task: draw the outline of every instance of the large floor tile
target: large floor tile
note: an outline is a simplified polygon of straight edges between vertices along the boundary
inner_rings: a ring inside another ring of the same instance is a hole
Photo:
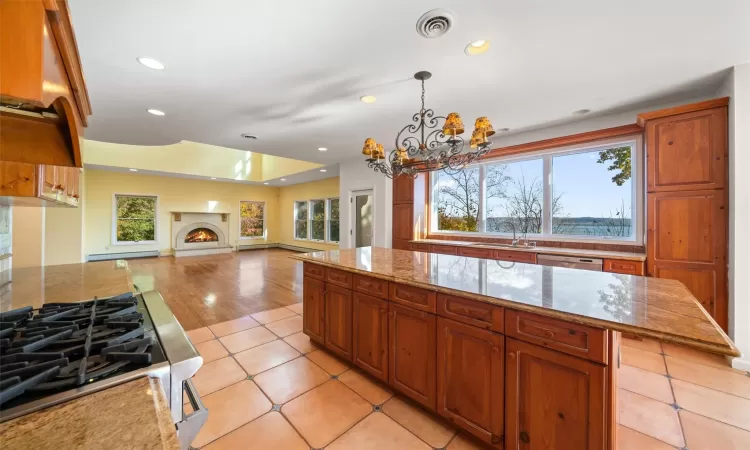
[[[645,370],[661,374],[666,374],[664,359],[661,354],[643,350],[633,347],[621,346],[622,363]]]
[[[302,315],[303,313],[303,303],[296,303],[298,304],[291,305],[286,307],[297,314]]]
[[[461,432],[451,441],[447,447],[447,450],[485,450],[487,447],[481,443],[475,438],[463,432]]]
[[[338,375],[349,369],[351,367],[346,363],[333,356],[324,350],[319,350],[307,354],[306,357],[332,375]]]
[[[390,390],[372,380],[365,375],[354,369],[345,372],[338,377],[339,380],[358,394],[374,405],[380,405],[384,403],[394,395]]]
[[[433,447],[438,448],[445,447],[454,436],[457,430],[453,429],[422,410],[410,404],[398,397],[394,397],[383,405],[383,412],[427,443]]]
[[[278,337],[263,327],[256,327],[220,338],[219,339],[226,349],[231,353],[236,353],[277,339]]]
[[[280,320],[290,317],[296,316],[297,314],[285,307],[275,309],[261,312],[257,313],[251,315],[252,318],[262,324],[266,324]]]
[[[750,400],[750,377],[730,370],[701,364],[684,359],[667,356],[666,361],[669,374],[674,378],[742,397]]]
[[[394,421],[384,414],[372,413],[328,446],[325,450],[384,450],[388,449],[409,450],[433,450],[427,445]]]
[[[277,340],[249,349],[234,355],[236,360],[249,375],[254,375],[282,364],[300,356],[300,353],[282,340]]]
[[[634,367],[626,365],[622,365],[620,369],[619,380],[619,384],[620,388],[643,395],[668,404],[674,403],[671,386],[667,377],[659,374]]]
[[[225,322],[209,326],[209,328],[215,336],[220,337],[235,333],[259,326],[260,324],[249,316],[243,316],[243,317]]]
[[[275,404],[282,404],[329,380],[330,378],[329,374],[316,365],[304,358],[298,358],[257,375],[254,380],[258,385]]]
[[[301,332],[303,324],[301,315],[288,318],[284,319],[274,322],[267,324],[266,328],[271,331],[275,334],[280,337],[285,337],[295,333]]]
[[[647,351],[655,353],[662,353],[662,348],[660,342],[650,339],[645,338],[641,340],[631,339],[622,337],[621,345],[637,348],[641,350]]]
[[[683,346],[666,343],[662,344],[663,351],[666,355],[681,359],[689,360],[694,362],[733,371],[726,357],[720,355],[704,352]]]
[[[193,345],[210,340],[214,338],[213,334],[208,327],[200,328],[186,332],[187,336],[193,344]]]
[[[619,425],[618,432],[618,442],[619,446],[618,450],[676,450],[676,448],[656,439],[621,425]]]
[[[277,412],[271,412],[224,436],[203,448],[204,450],[309,450],[310,448],[283,416]]]
[[[282,339],[296,349],[298,351],[302,353],[308,353],[320,349],[321,347],[311,341],[309,337],[302,332],[300,332],[285,337]]]
[[[683,409],[679,414],[681,418],[685,435],[687,447],[691,450],[745,450],[750,449],[750,431],[748,431],[692,413]]]
[[[206,396],[202,398],[203,405],[209,410],[208,419],[192,443],[192,447],[201,447],[253,420],[269,411],[272,405],[256,385],[252,381],[244,380]]]
[[[238,382],[246,378],[246,374],[233,358],[226,357],[221,359],[205,364],[200,368],[192,379],[193,384],[201,397]]]
[[[313,448],[322,448],[341,435],[371,412],[373,406],[337,380],[332,380],[302,395],[286,404],[282,408],[283,414]]]
[[[204,364],[220,359],[224,357],[228,356],[228,352],[218,340],[213,339],[195,345],[196,350],[197,350],[203,359]]]
[[[621,389],[620,394],[620,424],[639,432],[660,440],[676,447],[684,447],[684,440],[677,411],[667,404]]]
[[[673,379],[672,384],[677,404],[683,409],[750,431],[750,400],[683,381]]]

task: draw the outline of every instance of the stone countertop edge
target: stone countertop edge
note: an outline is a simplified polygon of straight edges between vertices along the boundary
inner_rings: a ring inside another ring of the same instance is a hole
[[[486,303],[507,307],[514,309],[581,324],[628,333],[637,336],[656,339],[670,343],[685,345],[710,352],[728,356],[736,357],[741,355],[737,347],[712,318],[706,314],[707,318],[711,321],[720,332],[728,347],[720,347],[716,345],[679,336],[628,325],[565,312],[557,311],[507,300],[435,285],[371,272],[340,265],[325,261],[311,260],[300,253],[299,255],[290,255],[289,258],[309,263],[338,269],[371,277],[432,290],[446,294],[469,298]]]
[[[522,252],[531,252],[541,254],[547,254],[564,256],[581,257],[608,258],[644,262],[648,257],[642,253],[633,253],[617,251],[597,250],[579,249],[559,247],[505,247],[479,242],[442,240],[436,239],[421,239],[419,240],[412,240],[408,243],[417,243],[477,248],[485,249],[502,250]]]
[[[180,446],[171,414],[159,379],[144,376],[140,378],[77,398],[0,424],[0,441],[4,450],[27,448],[42,449],[91,449],[98,448],[179,450]]]

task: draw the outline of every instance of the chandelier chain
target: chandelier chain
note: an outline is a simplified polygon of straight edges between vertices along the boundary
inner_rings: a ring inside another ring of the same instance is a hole
[[[421,110],[422,112],[425,111],[425,81],[423,80],[421,80],[422,89],[421,92]]]

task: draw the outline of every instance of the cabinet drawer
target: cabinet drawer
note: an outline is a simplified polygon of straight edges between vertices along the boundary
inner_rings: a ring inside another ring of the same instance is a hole
[[[464,247],[458,247],[457,254],[460,256],[465,256],[477,258],[489,259],[493,259],[493,250],[489,249],[480,248]]]
[[[333,284],[342,287],[350,289],[352,288],[352,273],[336,269],[328,268],[326,272],[325,282]]]
[[[456,255],[457,246],[445,245],[432,245],[431,248],[431,252],[434,253],[453,255]]]
[[[369,295],[387,300],[389,294],[387,281],[382,280],[357,274],[354,274],[353,279],[353,290]]]
[[[502,333],[504,329],[504,308],[499,306],[494,305],[451,295],[443,294],[437,294],[437,314],[440,316],[479,327]]]
[[[436,312],[436,293],[431,291],[402,284],[390,283],[390,294],[389,299],[394,302],[423,311],[432,313]]]
[[[430,244],[422,243],[411,243],[411,250],[413,251],[426,252],[430,252]]]
[[[603,265],[603,270],[607,272],[636,275],[644,275],[644,263],[639,261],[617,260],[605,259]]]
[[[304,276],[307,276],[321,280],[325,280],[325,267],[305,262],[303,265],[303,270]]]
[[[605,330],[546,317],[534,314],[507,309],[505,313],[506,320],[505,329],[505,334],[512,337],[583,358],[603,364],[607,363],[607,338]]]
[[[495,250],[494,254],[494,258],[499,260],[525,263],[529,263],[536,264],[537,260],[536,253],[529,252],[513,251],[499,250]]]

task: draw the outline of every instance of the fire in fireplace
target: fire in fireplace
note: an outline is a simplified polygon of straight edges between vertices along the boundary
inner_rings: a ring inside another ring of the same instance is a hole
[[[211,242],[215,242],[218,241],[218,237],[216,233],[210,229],[204,228],[197,228],[188,233],[185,239],[185,243]]]

